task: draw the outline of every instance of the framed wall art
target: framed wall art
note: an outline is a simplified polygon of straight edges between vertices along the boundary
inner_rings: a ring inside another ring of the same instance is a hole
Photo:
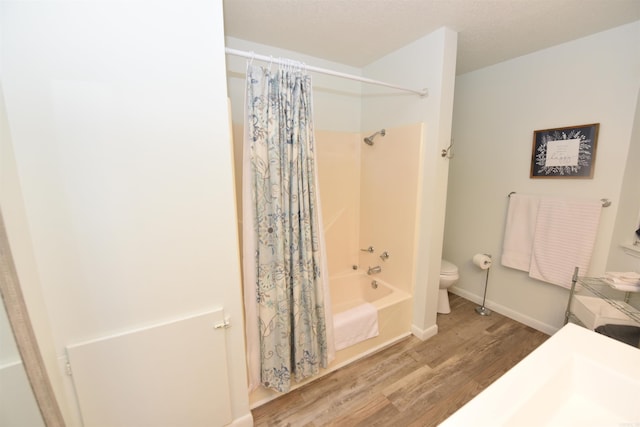
[[[534,131],[531,163],[530,178],[566,178],[589,179],[593,178],[596,156],[597,141],[599,128],[599,123]]]

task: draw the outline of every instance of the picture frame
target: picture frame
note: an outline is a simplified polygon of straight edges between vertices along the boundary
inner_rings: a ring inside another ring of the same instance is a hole
[[[599,123],[540,130],[534,131],[531,161],[530,178],[557,178],[592,179],[594,174],[599,127]]]

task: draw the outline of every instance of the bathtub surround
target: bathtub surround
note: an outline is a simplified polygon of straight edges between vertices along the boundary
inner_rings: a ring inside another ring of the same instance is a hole
[[[357,266],[359,272],[366,274],[368,268],[380,266],[382,271],[370,277],[378,277],[410,295],[414,286],[413,271],[416,263],[414,249],[416,244],[419,177],[421,173],[419,161],[424,127],[421,123],[386,130],[388,134],[373,147],[362,143],[363,137],[368,134],[316,130],[316,149],[320,198],[322,202],[322,214],[327,250],[327,260],[330,277],[340,277],[354,272],[353,265]],[[239,125],[234,125],[234,136],[236,155],[236,170],[240,170],[241,145],[239,141],[243,132]],[[385,251],[393,255],[383,262],[380,257]],[[359,250],[369,246],[375,247],[373,252]]]
[[[414,274],[417,260],[416,251],[418,227],[419,185],[423,172],[419,161],[423,144],[424,125],[419,123],[395,127],[387,127],[384,137],[378,136],[373,147],[360,142],[361,156],[360,193],[357,197],[360,201],[360,236],[361,248],[370,245],[376,249],[372,252],[358,251],[358,263],[360,270],[367,271],[369,267],[380,266],[382,271],[375,276],[412,295],[415,285]],[[386,251],[394,256],[384,261],[379,257]]]
[[[244,254],[243,259],[247,341],[251,389],[260,384],[280,392],[288,392],[293,379],[297,382],[317,374],[328,365],[334,343],[327,340],[334,336],[326,331],[332,329],[330,302],[325,300],[328,293],[328,273],[322,258],[324,238],[320,222],[313,123],[311,77],[301,68],[302,64],[290,63],[273,72],[269,69],[249,64],[247,68],[247,87],[243,173]]]
[[[359,266],[360,240],[360,223],[361,207],[360,203],[362,162],[361,158],[364,145],[361,141],[359,133],[318,131],[316,133],[319,187],[320,196],[322,201],[322,214],[324,222],[325,241],[327,249],[327,262],[330,276],[353,273],[353,265]]]

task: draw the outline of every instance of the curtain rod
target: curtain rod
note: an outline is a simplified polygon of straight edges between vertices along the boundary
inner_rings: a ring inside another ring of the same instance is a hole
[[[388,87],[417,94],[423,97],[428,95],[428,89],[416,90],[388,83],[354,75],[353,75],[304,64],[307,70],[320,73],[348,79],[370,84]],[[286,62],[269,56],[256,54],[252,52],[244,51],[226,47],[225,50],[227,54],[274,63],[277,64],[288,65]]]
[[[612,202],[609,199],[603,198],[599,200],[602,202],[602,207],[608,207],[610,206]],[[508,194],[509,199],[512,196],[510,195],[517,194],[515,193],[517,192],[513,191]]]

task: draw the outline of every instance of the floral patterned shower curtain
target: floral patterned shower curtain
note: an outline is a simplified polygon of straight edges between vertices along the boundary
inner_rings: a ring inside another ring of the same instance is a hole
[[[328,298],[319,207],[311,105],[311,78],[299,66],[282,66],[275,72],[249,64],[247,74],[244,150],[243,223],[245,303],[249,367],[252,388],[258,383],[281,392],[289,391],[292,377],[297,381],[318,373],[321,366],[325,368],[332,353],[327,337]]]

